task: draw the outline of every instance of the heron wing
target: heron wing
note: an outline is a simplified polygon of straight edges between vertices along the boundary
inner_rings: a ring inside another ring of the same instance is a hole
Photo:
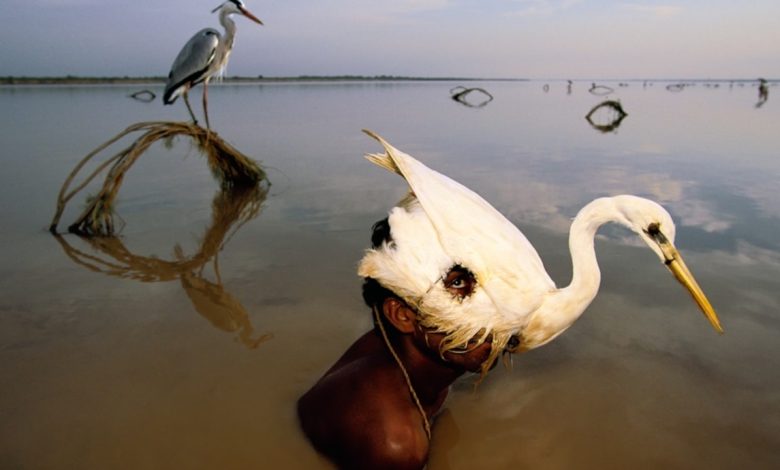
[[[163,99],[166,104],[172,103],[181,92],[183,86],[187,85],[192,86],[206,79],[209,73],[209,69],[215,58],[216,52],[220,39],[220,35],[218,31],[212,28],[205,28],[194,35],[183,47],[173,62],[165,88]]]
[[[546,272],[541,259],[534,248],[518,228],[479,195],[454,180],[427,167],[417,160],[393,147],[378,135],[365,131],[384,146],[386,153],[366,155],[370,161],[402,176],[407,182],[437,230],[442,246],[454,259],[459,260],[476,274],[480,281],[492,285],[491,290],[500,290],[507,296],[511,290],[515,299],[512,310],[518,315],[525,315],[535,310],[543,301],[546,294],[555,288],[555,284]]]

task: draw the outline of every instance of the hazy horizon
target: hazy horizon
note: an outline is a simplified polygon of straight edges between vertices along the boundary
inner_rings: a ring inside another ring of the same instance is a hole
[[[710,1],[503,0],[322,0],[317,2],[294,0],[281,3],[248,0],[245,6],[264,21],[263,27],[237,16],[238,36],[227,74],[233,76],[293,77],[303,75],[333,75],[561,79],[741,79],[780,77],[780,2],[757,0],[749,5],[722,0]],[[201,27],[219,27],[217,15],[209,14],[219,0],[197,1],[170,0],[165,2],[142,0],[131,4],[110,0],[7,0],[0,5],[0,15],[5,21],[0,34],[1,76],[164,76],[182,45]]]
[[[726,82],[741,83],[757,82],[762,79],[774,85],[780,81],[780,77],[724,77],[720,78],[702,77],[665,77],[653,78],[631,77],[603,77],[599,78],[589,77],[571,79],[559,77],[541,77],[537,78],[519,77],[432,76],[383,75],[368,74],[364,75],[338,74],[323,75],[315,74],[307,74],[284,76],[258,75],[228,75],[222,78],[227,81],[236,80],[244,81],[261,80],[269,81],[280,80],[329,80],[380,81],[384,80],[391,81],[454,81],[458,80],[480,82],[506,82],[519,81],[546,82],[565,82],[569,81],[577,83],[586,82],[652,82],[693,83],[722,83]],[[4,76],[0,75],[0,79],[23,80],[94,80],[99,82],[101,80],[122,82],[123,81],[146,80],[163,81],[167,78],[163,75],[135,76],[131,75],[117,76],[79,75],[44,75],[36,76],[28,75]],[[218,85],[221,79],[213,79],[209,86]]]

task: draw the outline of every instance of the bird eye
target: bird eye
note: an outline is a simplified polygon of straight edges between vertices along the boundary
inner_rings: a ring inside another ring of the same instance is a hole
[[[466,297],[472,294],[476,285],[476,281],[472,273],[467,269],[461,266],[455,265],[447,274],[443,280],[444,287],[454,296],[460,298]]]
[[[652,223],[650,224],[649,224],[646,230],[646,231],[649,235],[654,236],[660,233],[660,224],[656,223]]]

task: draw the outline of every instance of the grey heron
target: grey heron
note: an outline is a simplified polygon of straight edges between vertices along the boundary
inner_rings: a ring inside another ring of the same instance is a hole
[[[207,105],[207,86],[210,78],[220,74],[226,66],[232,49],[236,32],[236,25],[229,17],[234,14],[240,14],[261,25],[262,21],[248,11],[241,0],[228,0],[214,9],[212,13],[219,11],[219,20],[225,31],[223,36],[215,28],[205,28],[196,33],[183,47],[173,62],[164,91],[163,100],[165,105],[173,104],[181,94],[193,120],[197,125],[197,120],[189,103],[188,96],[189,90],[199,83],[203,83],[203,108],[207,127],[210,128]]]

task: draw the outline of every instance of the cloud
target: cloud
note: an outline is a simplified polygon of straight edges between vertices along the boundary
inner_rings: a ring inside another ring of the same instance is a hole
[[[31,6],[44,8],[61,7],[66,7],[89,6],[105,4],[107,2],[102,2],[98,0],[29,0],[24,2],[19,1],[18,3],[25,3]]]
[[[451,0],[403,0],[398,6],[394,7],[397,11],[404,12],[413,12],[437,10],[443,9],[451,5]]]
[[[638,14],[662,18],[666,18],[676,16],[683,12],[683,8],[681,6],[673,5],[649,5],[629,3],[625,3],[621,6]]]
[[[508,15],[517,17],[540,16],[548,16],[567,9],[582,2],[582,0],[511,0],[513,4],[517,4]]]

